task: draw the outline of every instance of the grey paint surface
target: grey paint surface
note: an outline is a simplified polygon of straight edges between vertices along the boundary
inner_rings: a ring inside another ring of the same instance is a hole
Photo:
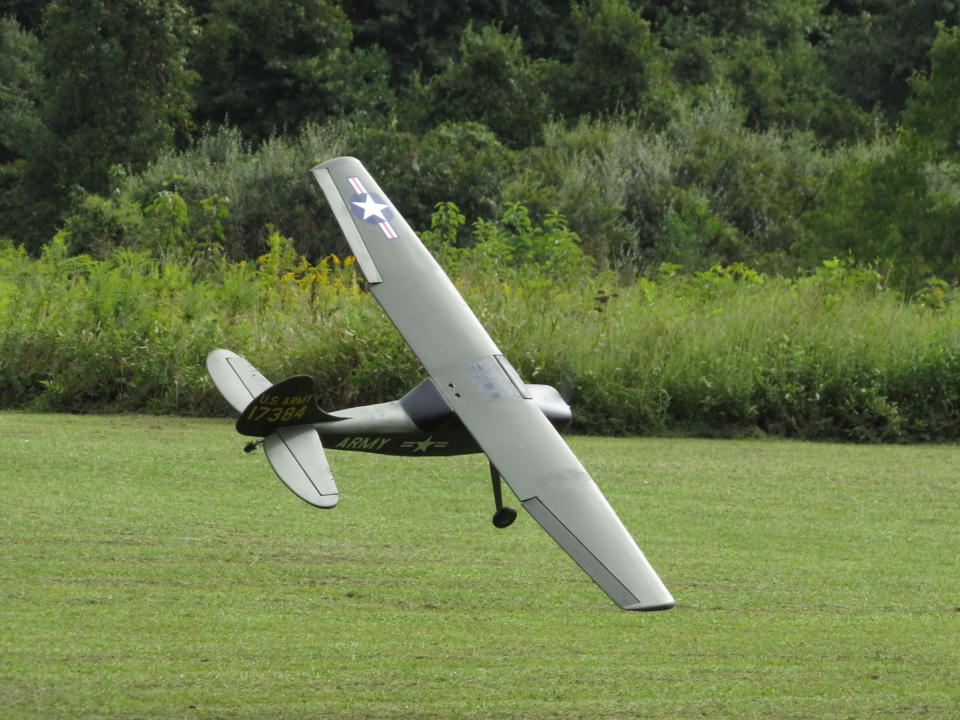
[[[424,366],[449,406],[453,409],[531,515],[575,561],[621,608],[648,610],[672,608],[674,600],[608,502],[570,448],[519,383],[501,352],[439,265],[359,161],[353,158],[336,158],[312,169],[370,286],[370,290]]]
[[[264,439],[263,447],[269,463],[283,483],[295,494],[309,504],[323,508],[332,508],[339,502],[339,494],[323,450],[319,434],[313,426],[305,425],[295,427],[279,428]],[[207,369],[216,387],[234,408],[242,413],[256,396],[270,389],[272,383],[245,359],[228,350],[217,349],[208,354],[206,361]]]

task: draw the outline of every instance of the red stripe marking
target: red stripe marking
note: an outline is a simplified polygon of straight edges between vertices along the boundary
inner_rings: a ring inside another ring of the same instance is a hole
[[[358,177],[350,177],[348,180],[355,191],[356,192],[362,194],[366,194],[366,191],[361,181]]]

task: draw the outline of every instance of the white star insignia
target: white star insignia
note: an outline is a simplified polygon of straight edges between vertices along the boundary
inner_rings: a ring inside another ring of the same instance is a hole
[[[409,448],[414,453],[418,452],[425,453],[431,448],[435,446],[438,448],[445,448],[450,444],[446,441],[434,441],[432,435],[421,441],[406,441],[401,444],[401,448]]]
[[[367,193],[364,201],[353,201],[352,204],[363,210],[364,214],[363,219],[368,220],[371,216],[375,216],[384,221],[387,220],[382,211],[390,205],[378,203],[373,199],[371,194]]]
[[[432,436],[430,436],[421,442],[415,443],[416,447],[414,448],[413,452],[426,452],[429,448],[437,443],[432,440]]]

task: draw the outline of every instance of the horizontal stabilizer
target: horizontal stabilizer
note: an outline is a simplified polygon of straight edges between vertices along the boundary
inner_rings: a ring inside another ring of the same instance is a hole
[[[319,435],[315,429],[308,425],[280,428],[265,438],[263,448],[271,466],[286,486],[300,498],[310,504],[322,508],[331,508],[337,505],[339,498],[338,491],[327,461]]]
[[[228,350],[216,349],[209,353],[206,360],[208,372],[218,390],[233,408],[239,412],[243,412],[254,398],[271,386],[271,382],[244,358]]]

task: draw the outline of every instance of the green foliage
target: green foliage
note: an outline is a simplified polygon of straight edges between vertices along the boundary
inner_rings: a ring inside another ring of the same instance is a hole
[[[766,278],[742,267],[718,268],[691,276],[673,275],[653,284],[647,281],[609,295],[594,323],[570,323],[566,336],[568,370],[576,378],[575,419],[589,427],[618,433],[690,430],[709,434],[763,432],[810,439],[838,438],[859,441],[889,441],[942,438],[948,427],[956,428],[960,415],[948,406],[958,397],[951,390],[945,400],[923,407],[957,370],[949,365],[959,339],[944,316],[907,304],[883,286],[878,274],[833,263],[815,274],[792,283]],[[930,386],[932,372],[948,373]]]
[[[451,265],[458,253],[461,229],[466,224],[466,216],[462,214],[456,204],[449,202],[438,203],[431,217],[430,229],[423,232],[420,236],[421,240],[427,248],[442,265]]]
[[[914,133],[920,149],[935,157],[947,156],[956,162],[960,159],[960,119],[957,112],[957,99],[960,95],[960,27],[947,28],[940,22],[937,35],[930,52],[930,72],[912,76],[910,84],[914,94],[908,99],[902,118],[904,126]]]
[[[777,0],[739,2],[590,0],[567,4],[478,0],[450,3],[227,0],[124,0],[120,2],[8,2],[0,28],[0,231],[36,255],[58,232],[72,250],[103,260],[117,248],[209,263],[219,254],[250,261],[262,254],[273,228],[313,260],[348,249],[307,172],[313,163],[347,153],[362,159],[415,229],[430,228],[437,203],[452,203],[468,221],[455,232],[440,223],[451,256],[485,236],[531,234],[503,224],[504,211],[517,202],[539,220],[556,210],[591,260],[628,278],[656,276],[664,264],[692,272],[738,263],[789,276],[835,256],[878,265],[907,296],[924,290],[929,276],[960,283],[960,258],[953,247],[960,206],[956,113],[960,8],[957,2]],[[495,256],[537,257],[497,242]]]
[[[937,32],[937,22],[942,21],[952,27],[960,23],[960,4],[955,1],[924,0],[917,2],[900,2],[896,0],[858,0],[854,2],[830,3],[828,7],[828,23],[819,46],[828,69],[829,84],[844,97],[889,124],[893,123],[904,106],[910,92],[909,81],[914,74],[928,69],[928,55]]]
[[[132,175],[117,174],[112,192],[117,199],[110,202],[132,203],[145,208],[163,192],[173,192],[186,202],[190,216],[189,238],[199,244],[218,242],[235,258],[254,258],[262,252],[266,235],[265,226],[272,225],[296,238],[300,251],[312,257],[319,257],[346,247],[309,174],[312,165],[343,153],[345,130],[337,125],[318,126],[307,124],[295,135],[270,138],[255,149],[245,142],[238,130],[226,127],[201,135],[185,151],[165,153],[144,172]]]
[[[89,192],[106,193],[111,166],[122,163],[134,171],[141,170],[179,137],[183,137],[188,126],[191,100],[187,90],[195,75],[186,66],[187,43],[193,28],[191,16],[179,3],[156,0],[125,0],[107,5],[99,0],[64,1],[54,0],[45,9],[40,62],[43,79],[37,90],[39,126],[33,128],[22,152],[23,161],[10,210],[0,208],[16,230],[16,236],[35,252],[48,240],[67,212],[76,187]]]
[[[331,405],[348,404],[356,390],[343,385],[346,376],[367,364],[365,343],[356,343],[341,328],[364,328],[371,333],[379,326],[390,326],[368,298],[361,297],[352,259],[329,257],[313,264],[296,254],[289,239],[275,232],[269,238],[269,251],[255,263],[232,263],[217,259],[201,262],[181,259],[176,254],[160,259],[144,252],[119,250],[102,261],[70,253],[67,233],[62,233],[47,245],[40,259],[31,260],[21,248],[0,250],[0,389],[8,405],[32,404],[43,409],[83,411],[95,408],[115,410],[194,413],[215,411],[220,403],[207,382],[202,359],[211,348],[224,345],[251,348],[250,352],[273,356],[263,369],[273,375],[291,374],[293,366],[319,355],[324,361],[317,375],[327,389]],[[394,388],[412,377],[409,358],[384,368],[383,376],[392,379]],[[330,332],[311,333],[312,341],[303,337],[302,328],[329,326]],[[164,202],[156,212],[172,214],[174,228],[179,211]],[[400,340],[375,344],[378,353],[403,344]],[[369,380],[367,391],[379,389],[380,376]]]
[[[0,17],[0,227],[3,233],[22,237],[33,231],[34,216],[25,186],[26,160],[36,149],[42,137],[42,127],[38,108],[41,82],[39,42],[34,35],[26,31],[12,17]]]
[[[426,241],[437,248],[470,305],[527,381],[551,384],[571,393],[577,430],[607,434],[691,433],[713,435],[769,434],[810,439],[893,442],[960,439],[960,305],[956,294],[934,277],[915,301],[905,301],[876,270],[834,259],[793,280],[767,276],[739,263],[685,275],[666,265],[658,279],[622,284],[614,276],[590,270],[559,214],[533,224],[525,208],[511,205],[497,224],[477,223],[475,247],[456,249],[466,219],[451,204],[440,207]],[[268,250],[254,262],[229,262],[215,256],[202,261],[121,250],[102,260],[71,254],[66,231],[47,244],[40,259],[31,259],[22,248],[0,247],[0,392],[5,406],[73,411],[110,410],[218,414],[224,407],[205,375],[203,358],[214,347],[228,346],[250,357],[273,379],[305,371],[316,376],[327,409],[399,397],[420,379],[419,364],[372,298],[361,290],[353,259],[329,256],[313,264],[297,252],[291,239],[274,230],[268,238]],[[177,223],[179,209],[161,204]]]
[[[586,269],[587,260],[580,248],[578,236],[569,229],[566,219],[558,211],[552,211],[545,217],[541,226],[534,225],[527,208],[519,203],[508,203],[498,224],[478,219],[474,226],[475,245],[469,251],[469,260],[478,263],[479,267],[494,269],[501,267],[513,267],[525,273],[534,268],[546,276],[569,280]]]
[[[876,144],[847,151],[844,163],[837,163],[822,188],[818,201],[803,219],[811,231],[801,249],[811,257],[851,256],[862,262],[879,262],[887,266],[898,284],[911,293],[927,275],[935,274],[953,281],[960,279],[960,262],[954,241],[955,229],[960,221],[960,193],[957,189],[955,165],[932,165],[906,137],[886,145]]]
[[[415,179],[421,204],[442,199],[454,202],[472,217],[494,217],[499,213],[501,202],[500,196],[502,187],[513,173],[517,165],[517,156],[503,144],[487,126],[473,122],[441,124],[426,133],[417,144],[417,159],[419,170]]]
[[[508,203],[500,219],[495,222],[478,218],[473,224],[469,239],[461,236],[467,220],[455,203],[438,203],[431,220],[431,228],[422,235],[423,242],[450,271],[523,282],[524,278],[535,284],[541,276],[553,280],[574,280],[580,274],[589,270],[589,259],[580,248],[580,239],[568,226],[566,219],[558,211],[552,211],[546,215],[541,225],[535,225],[526,207],[518,203]]]
[[[712,257],[731,258],[740,256],[740,247],[743,243],[742,236],[736,228],[720,219],[711,211],[708,198],[696,188],[681,189],[676,188],[675,199],[671,202],[664,218],[662,231],[656,242],[656,252],[661,264],[667,263],[690,268],[696,267]]]
[[[294,131],[307,121],[314,122],[359,111],[377,113],[391,106],[391,93],[384,80],[390,63],[383,52],[351,50],[351,27],[339,4],[326,0],[257,0],[214,0],[202,19],[203,32],[194,52],[193,63],[202,73],[197,93],[200,121],[231,124],[241,129],[246,137],[263,139],[288,128]]]
[[[573,3],[571,13],[576,38],[571,62],[562,69],[561,105],[564,115],[571,118],[625,113],[644,124],[662,125],[671,112],[675,93],[665,53],[645,20],[626,0],[588,0],[583,3]]]
[[[931,71],[914,76],[911,84],[916,96],[910,99],[903,114],[901,131],[895,139],[885,144],[874,143],[882,149],[874,153],[866,151],[837,173],[833,187],[842,186],[850,192],[847,198],[831,198],[811,214],[816,227],[825,228],[824,239],[838,244],[853,256],[862,258],[872,250],[880,260],[892,264],[904,287],[910,291],[917,289],[924,276],[935,274],[954,281],[960,276],[960,260],[955,247],[955,229],[960,218],[960,167],[958,163],[955,113],[955,72],[958,65],[960,35],[938,22],[938,34],[930,52]],[[876,234],[863,238],[865,228],[875,228]],[[832,220],[827,213],[838,209],[839,220]]]
[[[766,38],[757,35],[734,40],[723,66],[723,81],[731,86],[738,105],[747,111],[745,123],[750,128],[761,131],[774,129],[812,131],[827,143],[836,144],[864,135],[869,127],[867,116],[850,101],[832,90],[823,80],[826,70],[816,49],[802,36],[795,35],[777,47],[770,47]]]
[[[85,195],[55,237],[67,244],[74,254],[88,253],[97,258],[104,259],[123,248],[147,252],[162,260],[174,258],[189,260],[199,254],[222,251],[225,237],[222,223],[231,216],[223,197],[216,196],[201,199],[197,204],[188,204],[177,192],[163,189],[142,206],[128,197],[116,196],[106,199],[96,195]]]
[[[310,176],[309,167],[336,155],[357,154],[376,164],[381,184],[391,188],[391,197],[414,226],[426,227],[437,198],[463,199],[463,208],[474,217],[491,217],[499,214],[499,190],[515,165],[514,156],[482,124],[468,123],[439,126],[419,139],[384,129],[354,130],[345,125],[305,125],[298,134],[270,138],[254,150],[237,129],[225,128],[200,136],[185,151],[165,153],[143,173],[128,174],[121,168],[114,168],[110,198],[83,196],[65,222],[77,252],[92,252],[102,257],[107,248],[126,246],[146,249],[156,245],[141,238],[138,223],[130,218],[115,220],[108,216],[118,213],[126,217],[173,193],[186,203],[189,219],[180,248],[202,247],[212,243],[220,245],[234,258],[254,258],[262,251],[268,224],[295,238],[299,251],[313,258],[349,250]]]
[[[453,202],[470,215],[478,217],[495,217],[500,211],[502,186],[509,180],[518,162],[517,154],[505,146],[487,126],[474,122],[444,122],[419,136],[382,125],[353,128],[344,140],[344,153],[360,157],[367,167],[376,167],[378,182],[387,190],[392,201],[414,228],[428,228],[433,210],[437,202]]]
[[[144,221],[143,206],[126,198],[114,197],[110,199],[91,194],[83,197],[55,237],[67,244],[74,254],[88,254],[100,258],[106,258],[114,251],[124,247],[136,246],[142,237]]]
[[[826,163],[809,136],[786,136],[772,131],[761,134],[743,128],[743,112],[721,95],[707,103],[680,111],[663,130],[654,134],[623,120],[580,124],[570,132],[556,126],[550,127],[544,147],[528,154],[529,161],[517,180],[504,190],[505,198],[522,202],[541,213],[554,206],[567,216],[591,255],[617,269],[629,272],[648,272],[664,262],[689,264],[687,270],[743,261],[778,270],[804,231],[797,220],[822,182]]]
[[[92,192],[106,191],[109,167],[120,162],[137,171],[143,168],[172,143],[175,135],[187,126],[191,101],[187,89],[194,76],[186,67],[187,42],[193,27],[192,17],[179,3],[156,0],[121,0],[108,5],[98,0],[52,0],[45,12],[43,45],[45,73],[49,79],[44,88],[43,116],[54,143],[40,161],[61,191],[76,184]]]
[[[40,82],[39,60],[40,56],[38,40],[34,35],[26,31],[11,17],[0,17],[0,166],[27,155],[35,138],[40,122],[37,106]]]
[[[454,4],[440,0],[367,0],[363,2],[344,3],[344,9],[352,22],[356,43],[363,48],[382,47],[389,53],[393,67],[393,83],[395,87],[405,87],[417,76],[429,78],[441,72],[457,59],[462,35],[469,25],[477,29],[492,25],[523,38],[525,49],[532,57],[558,57],[569,52],[571,35],[566,8],[545,0],[531,0],[521,3],[506,3],[501,0],[467,0]]]
[[[36,33],[41,29],[42,17],[45,7],[49,4],[49,0],[5,0],[3,7],[3,16],[13,18],[28,31]]]
[[[701,34],[720,37],[758,35],[767,38],[771,48],[789,42],[799,33],[808,31],[817,26],[823,6],[822,0],[768,0],[764,2],[753,0],[735,0],[720,5],[710,0],[659,0],[651,5],[650,12],[658,29],[670,38],[679,31],[694,28]]]
[[[417,123],[426,129],[447,121],[459,122],[476,121],[487,125],[505,145],[512,147],[523,147],[539,142],[541,138],[541,126],[552,110],[545,85],[553,64],[543,60],[533,60],[522,52],[520,38],[488,25],[478,30],[468,26],[461,39],[458,59],[429,81],[409,102],[419,103],[423,116]]]

